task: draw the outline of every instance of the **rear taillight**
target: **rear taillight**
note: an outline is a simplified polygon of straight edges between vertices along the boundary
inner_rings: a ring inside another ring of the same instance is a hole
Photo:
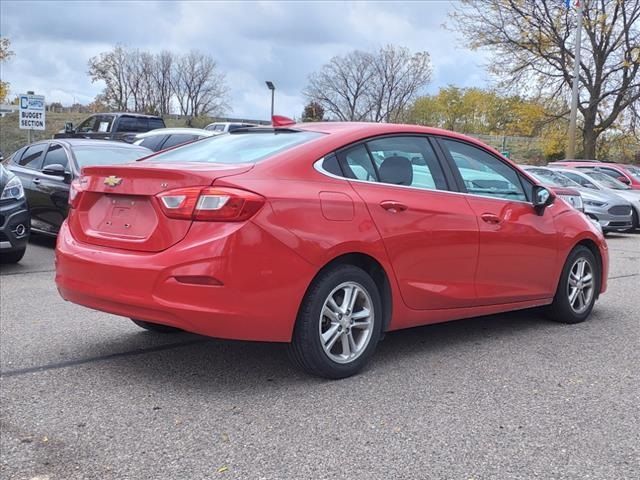
[[[189,187],[162,192],[156,196],[159,204],[165,215],[170,218],[195,220],[200,221],[243,221],[252,217],[265,203],[264,197],[251,192],[233,188],[197,187]]]
[[[82,194],[85,191],[87,183],[86,179],[82,177],[76,178],[78,179],[73,180],[70,186],[68,202],[71,208],[75,208],[79,205]]]

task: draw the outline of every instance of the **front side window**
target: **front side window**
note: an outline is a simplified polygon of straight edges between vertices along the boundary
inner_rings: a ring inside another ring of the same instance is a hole
[[[441,141],[444,147],[450,154],[462,178],[466,189],[469,194],[493,197],[511,200],[528,201],[519,175],[514,169],[494,156],[481,149],[459,141],[445,139]]]
[[[43,157],[48,145],[46,144],[39,144],[37,145],[33,145],[27,148],[18,163],[20,165],[27,168],[38,170],[42,169]]]
[[[158,154],[148,161],[167,163],[177,162],[222,163],[228,164],[255,163],[266,159],[272,156],[324,136],[322,133],[306,131],[276,131],[267,130],[258,132],[244,132],[240,131],[226,135],[215,136],[185,145],[178,149],[171,150]]]
[[[97,117],[95,116],[91,116],[83,121],[77,128],[76,131],[80,133],[84,133],[91,132],[97,130],[93,127],[95,126]]]

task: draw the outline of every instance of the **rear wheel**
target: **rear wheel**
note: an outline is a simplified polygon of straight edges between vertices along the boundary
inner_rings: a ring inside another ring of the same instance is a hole
[[[0,263],[5,264],[11,264],[19,262],[23,257],[26,251],[26,247],[22,249],[9,252],[4,252],[0,253]]]
[[[178,328],[160,324],[153,323],[141,320],[131,319],[135,324],[142,328],[152,332],[161,333],[173,333],[182,332],[182,330]]]
[[[551,319],[558,322],[572,324],[584,321],[592,311],[600,285],[600,269],[595,257],[589,249],[583,246],[578,246],[570,254],[565,264],[553,302],[550,306],[548,312]]]
[[[360,268],[350,265],[339,265],[324,272],[313,282],[303,301],[297,320],[292,341],[289,347],[289,355],[295,364],[310,374],[333,379],[343,378],[353,375],[362,369],[373,354],[380,337],[382,322],[382,312],[380,296],[377,286],[370,276]]]

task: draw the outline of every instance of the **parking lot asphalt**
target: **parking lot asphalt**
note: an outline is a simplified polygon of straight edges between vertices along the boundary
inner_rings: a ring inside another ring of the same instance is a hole
[[[283,345],[222,341],[187,334],[161,335],[143,331],[127,320],[67,303],[58,296],[54,283],[53,241],[35,238],[21,264],[0,269],[0,477],[4,479],[70,480],[75,479],[569,479],[638,479],[640,473],[640,235],[612,235],[609,239],[611,262],[609,291],[600,299],[589,321],[572,327],[548,322],[538,310],[471,319],[392,333],[381,343],[370,367],[359,376],[335,382],[308,377],[289,366]]]

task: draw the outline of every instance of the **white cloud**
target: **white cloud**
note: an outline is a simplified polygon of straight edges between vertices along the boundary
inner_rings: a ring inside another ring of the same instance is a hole
[[[483,66],[485,55],[461,47],[459,37],[442,27],[452,6],[446,1],[414,2],[173,2],[169,1],[107,2],[34,2],[3,0],[0,4],[0,32],[11,39],[16,56],[2,66],[2,79],[11,82],[12,94],[32,89],[46,95],[48,100],[71,104],[74,99],[87,104],[101,89],[101,84],[92,84],[86,72],[88,59],[118,43],[153,51],[165,49],[180,52],[198,49],[212,55],[226,74],[231,93],[231,115],[246,118],[268,118],[270,107],[270,93],[263,82],[270,80],[276,84],[276,113],[300,116],[304,103],[303,91],[309,74],[318,69],[332,57],[355,49],[372,50],[386,44],[403,45],[414,51],[425,50],[431,54],[434,72],[430,93],[445,85],[482,86],[488,82]]]

